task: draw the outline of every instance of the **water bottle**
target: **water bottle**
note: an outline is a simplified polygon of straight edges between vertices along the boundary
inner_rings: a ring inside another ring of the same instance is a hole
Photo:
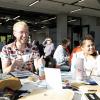
[[[42,65],[39,67],[39,78],[40,80],[44,80],[45,78],[44,65],[40,64]]]
[[[76,65],[75,76],[75,80],[78,81],[83,81],[84,79],[84,59],[79,58],[78,60],[77,58]]]

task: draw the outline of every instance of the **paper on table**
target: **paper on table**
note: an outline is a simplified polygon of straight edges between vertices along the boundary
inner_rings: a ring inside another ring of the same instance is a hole
[[[52,68],[45,68],[44,71],[45,71],[45,75],[47,84],[47,88],[60,89],[62,89],[62,85],[61,74],[60,69]]]

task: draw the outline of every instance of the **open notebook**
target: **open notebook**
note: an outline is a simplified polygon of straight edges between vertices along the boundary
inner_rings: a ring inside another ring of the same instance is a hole
[[[61,77],[61,73],[60,69],[52,68],[45,68],[44,71],[45,71],[45,75],[47,86],[47,88],[58,89],[62,89],[62,82]]]

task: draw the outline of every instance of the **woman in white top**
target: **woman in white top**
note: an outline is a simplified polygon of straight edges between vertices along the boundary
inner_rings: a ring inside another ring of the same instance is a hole
[[[100,56],[97,52],[95,48],[95,44],[93,38],[89,35],[87,35],[84,39],[81,44],[82,51],[74,54],[73,57],[71,65],[71,69],[72,73],[75,78],[79,77],[80,74],[77,74],[77,76],[74,74],[80,72],[81,73],[82,71],[83,76],[90,76],[97,75],[95,76],[100,75]],[[79,64],[79,60],[82,59],[83,63],[84,64]],[[78,68],[79,67],[81,68]]]

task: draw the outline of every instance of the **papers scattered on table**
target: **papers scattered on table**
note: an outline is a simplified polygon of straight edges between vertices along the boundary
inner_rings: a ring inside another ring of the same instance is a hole
[[[33,73],[29,71],[22,71],[16,70],[18,71],[10,72],[10,73],[12,76],[20,78],[25,78],[30,76],[34,74]]]

